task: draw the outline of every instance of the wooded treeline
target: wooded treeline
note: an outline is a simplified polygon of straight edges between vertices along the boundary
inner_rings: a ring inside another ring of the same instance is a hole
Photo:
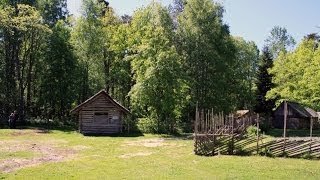
[[[254,42],[230,35],[229,27],[223,20],[224,9],[221,4],[208,0],[176,0],[168,7],[153,1],[148,5],[135,11],[132,16],[125,15],[119,16],[114,12],[112,5],[100,0],[83,0],[82,16],[74,17],[68,13],[66,0],[0,0],[0,108],[4,114],[8,114],[15,109],[19,111],[20,119],[25,120],[38,117],[63,122],[70,120],[70,110],[103,88],[115,99],[132,111],[133,119],[139,120],[139,127],[145,131],[163,133],[174,132],[178,129],[191,130],[196,104],[202,109],[212,109],[216,112],[230,112],[237,109],[257,109],[260,101],[266,101],[265,94],[274,86],[270,86],[265,93],[257,91],[256,83],[260,83],[257,74],[261,71],[265,73],[262,78],[269,75],[268,66],[262,71],[263,57],[259,59],[259,51]],[[281,42],[289,41],[270,38],[270,51],[277,54],[279,59],[296,58],[296,54],[285,53]],[[281,72],[277,68],[278,61],[271,72],[276,75]],[[301,46],[307,44],[312,45],[311,41],[304,41]],[[281,85],[278,80],[274,78],[274,84]],[[272,92],[281,91],[275,88]],[[287,98],[284,92],[281,97]]]

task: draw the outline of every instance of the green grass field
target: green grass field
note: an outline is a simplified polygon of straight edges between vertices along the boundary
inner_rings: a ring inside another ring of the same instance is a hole
[[[148,135],[133,137],[90,137],[82,135],[72,131],[67,132],[59,131],[44,132],[37,130],[0,130],[0,179],[320,179],[320,161],[313,160],[272,158],[253,156],[249,157],[229,156],[203,157],[197,156],[193,154],[193,141],[188,139],[168,137],[169,136]]]

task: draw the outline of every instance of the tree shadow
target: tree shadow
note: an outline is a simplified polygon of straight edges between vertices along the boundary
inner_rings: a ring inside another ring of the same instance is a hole
[[[82,135],[89,137],[141,137],[145,135],[141,132],[134,132],[132,133],[111,133],[113,134],[109,133],[85,133]]]
[[[38,125],[26,125],[18,126],[14,129],[25,130],[34,130],[37,132],[35,133],[46,134],[53,133],[53,131],[61,131],[65,133],[71,133],[77,131],[77,129],[76,128],[68,127],[55,126],[51,126],[40,124],[36,124]]]
[[[287,137],[309,137],[310,135],[310,130],[304,129],[306,130],[301,130],[287,129],[286,134]],[[283,129],[271,129],[265,133],[267,134],[265,135],[269,135],[275,137],[283,137]],[[313,130],[313,137],[320,137],[320,130],[316,129],[318,130]]]
[[[160,137],[167,140],[192,140],[193,138],[193,134],[191,133],[183,133],[179,134],[161,134]]]

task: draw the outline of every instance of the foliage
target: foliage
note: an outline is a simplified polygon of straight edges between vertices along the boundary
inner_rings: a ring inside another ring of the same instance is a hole
[[[319,82],[320,74],[320,66],[319,62],[320,54],[320,49],[317,47],[318,41],[305,39],[304,41],[300,43],[298,47],[292,52],[284,54],[285,53],[280,53],[279,57],[275,61],[274,66],[269,72],[275,75],[272,81],[276,86],[269,91],[267,95],[268,98],[272,98],[279,97],[278,104],[283,100],[290,100],[295,101],[309,107],[316,109],[320,109],[320,86]]]
[[[153,133],[153,134],[158,132],[157,127],[158,127],[157,124],[157,120],[149,118],[139,118],[138,121],[137,125],[138,129],[144,133]]]
[[[46,47],[46,51],[44,52],[43,67],[40,76],[40,85],[39,102],[38,106],[42,107],[45,114],[47,118],[52,118],[57,117],[61,119],[67,115],[68,115],[71,108],[71,104],[75,101],[76,97],[77,81],[74,79],[77,79],[77,72],[78,68],[77,62],[73,53],[73,48],[69,42],[71,29],[65,25],[63,21],[58,21],[58,22],[53,29],[53,33],[50,37]]]
[[[68,15],[67,5],[67,1],[65,0],[37,0],[37,7],[46,23],[47,24],[52,28],[59,20],[66,20]]]
[[[188,0],[184,6],[184,10],[178,17],[178,22],[179,26],[177,30],[177,48],[179,53],[183,59],[183,67],[186,74],[189,89],[189,95],[191,99],[189,110],[194,109],[197,102],[199,103],[199,107],[209,109],[213,108],[214,112],[229,112],[235,108],[237,103],[238,89],[238,80],[234,73],[236,67],[235,53],[236,49],[232,41],[229,31],[229,27],[222,21],[224,9],[219,3],[214,3],[209,0]]]
[[[262,148],[259,153],[259,155],[269,157],[275,157],[272,151],[269,147],[265,147],[267,148]]]
[[[254,108],[256,112],[261,114],[265,116],[263,124],[266,126],[266,131],[269,127],[269,117],[271,116],[273,108],[275,107],[275,99],[278,97],[274,97],[270,99],[267,99],[266,96],[267,93],[270,89],[275,87],[275,86],[272,81],[273,73],[270,73],[268,70],[273,67],[273,60],[271,54],[268,47],[265,47],[262,52],[259,62],[256,83],[257,88],[255,93],[256,97],[256,104]]]
[[[259,51],[256,45],[253,41],[246,41],[240,37],[233,37],[234,43],[236,50],[235,57],[236,62],[233,69],[234,73],[234,79],[238,82],[236,82],[238,86],[237,91],[237,108],[242,109],[252,109],[254,104],[255,100],[253,95],[255,86],[254,82],[256,76],[259,57]]]
[[[246,128],[246,134],[250,136],[251,135],[257,136],[257,127],[255,126],[250,126]],[[259,133],[261,133],[261,129],[259,129]]]
[[[181,62],[179,57],[173,44],[173,34],[172,21],[167,10],[158,3],[152,3],[144,9],[141,9],[134,14],[132,24],[132,33],[130,48],[134,53],[127,57],[131,62],[135,83],[130,92],[131,103],[134,111],[139,113],[141,117],[146,117],[157,120],[157,133],[163,133],[174,132],[177,118],[181,115],[181,110],[183,107],[185,101],[184,96],[185,86],[181,68]]]
[[[293,47],[296,43],[292,36],[289,34],[288,33],[286,28],[278,26],[274,26],[276,27],[273,27],[270,33],[270,36],[266,39],[267,47],[269,47],[271,53],[273,58],[277,58],[280,52],[286,52],[289,50],[287,49],[293,48]]]
[[[4,75],[4,87],[1,89],[4,99],[2,103],[6,114],[15,109],[19,110],[20,119],[24,119],[25,115],[30,111],[32,100],[31,98],[33,93],[31,87],[35,87],[33,83],[35,78],[34,71],[35,65],[39,60],[39,50],[44,39],[51,31],[47,26],[42,23],[42,18],[36,8],[23,4],[18,4],[15,6],[6,5],[4,9],[0,9],[1,18],[0,23],[0,28],[3,33],[2,36],[4,52],[1,57],[4,63],[5,70]]]
[[[83,102],[97,91],[102,89],[104,87],[103,64],[104,59],[103,54],[105,40],[103,35],[102,16],[101,18],[102,11],[102,7],[93,0],[84,0],[83,3],[83,16],[77,19],[75,26],[72,32],[71,42],[74,48],[75,52],[74,52],[78,58],[80,69],[79,80],[80,78],[80,87],[78,93],[78,102]]]
[[[109,4],[101,0],[83,0],[82,14],[79,18],[69,17],[66,0],[20,0],[16,1],[0,0],[0,113],[7,115],[13,110],[19,110],[20,120],[33,119],[39,116],[48,119],[55,119],[63,124],[69,122],[71,109],[102,89],[106,90],[111,96],[133,112],[133,118],[142,118],[147,123],[146,128],[158,133],[173,133],[179,130],[192,131],[196,103],[202,109],[211,109],[215,112],[231,112],[237,109],[252,109],[255,101],[254,90],[257,89],[258,111],[270,114],[273,102],[265,99],[266,92],[273,88],[270,73],[276,75],[272,82],[280,86],[270,91],[270,98],[280,97],[282,99],[289,97],[312,107],[319,107],[319,77],[317,60],[318,56],[318,37],[314,34],[307,35],[306,41],[306,54],[298,55],[303,48],[299,48],[293,53],[284,53],[295,43],[285,28],[275,27],[267,41],[271,52],[263,52],[262,58],[258,59],[259,52],[254,42],[247,41],[240,37],[231,37],[228,25],[223,20],[224,10],[222,4],[208,0],[175,0],[169,8],[153,1],[145,7],[138,9],[132,17],[127,15],[119,16]],[[299,56],[299,60],[293,65],[291,60],[284,62],[290,70],[280,69],[281,59],[295,59]],[[291,73],[289,83],[281,83],[282,71]],[[268,69],[272,67],[272,54],[280,54],[275,66],[268,74]],[[285,86],[289,86],[290,91],[296,88],[294,95],[290,94]],[[257,72],[259,74],[255,85],[254,82]],[[131,123],[138,122],[132,119],[130,126],[135,127]],[[314,54],[309,54],[313,46]],[[293,74],[293,69],[299,73]]]
[[[303,160],[304,159],[313,159],[314,158],[310,152],[308,152],[302,155]]]

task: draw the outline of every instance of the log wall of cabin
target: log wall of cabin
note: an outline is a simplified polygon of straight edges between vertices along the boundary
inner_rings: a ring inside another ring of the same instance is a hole
[[[100,95],[95,98],[91,103],[83,107],[81,111],[80,112],[80,117],[79,122],[81,125],[80,127],[81,133],[85,134],[96,133],[107,133],[105,134],[113,133],[117,133],[121,132],[122,128],[122,115],[121,110],[117,107],[104,96]]]

